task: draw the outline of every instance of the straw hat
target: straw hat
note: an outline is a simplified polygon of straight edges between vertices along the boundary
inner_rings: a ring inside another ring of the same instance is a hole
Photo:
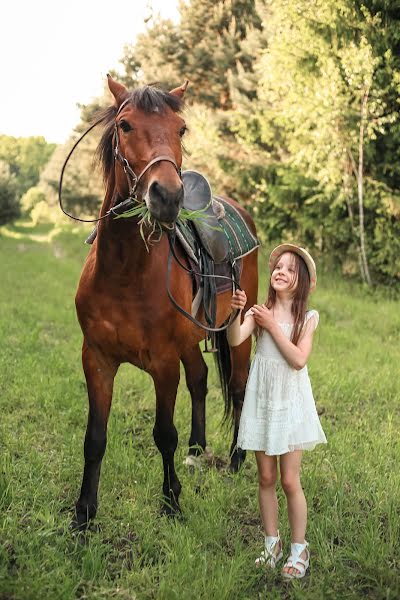
[[[311,256],[308,251],[303,248],[293,244],[286,243],[277,246],[270,254],[269,262],[269,266],[271,273],[275,263],[279,256],[286,252],[293,252],[302,257],[308,269],[310,277],[310,293],[316,288],[317,278],[315,262]]]

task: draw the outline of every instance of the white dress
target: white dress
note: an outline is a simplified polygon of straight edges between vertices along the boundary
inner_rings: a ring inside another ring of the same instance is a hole
[[[311,450],[319,443],[326,443],[327,441],[319,420],[308,374],[307,366],[299,370],[292,368],[282,355],[270,334],[266,330],[262,330],[257,341],[256,352],[250,368],[241,417],[237,445],[241,449],[263,451],[268,455],[279,455],[296,450]],[[318,324],[319,316],[316,310],[306,312],[306,322],[314,316],[315,329]],[[287,338],[291,336],[292,324],[279,323],[280,327]]]

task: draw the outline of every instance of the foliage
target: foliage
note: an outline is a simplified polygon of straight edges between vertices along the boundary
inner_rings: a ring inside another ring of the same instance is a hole
[[[23,138],[17,138],[5,135],[0,135],[0,160],[4,161],[9,165],[10,171],[16,178],[17,184],[17,195],[19,199],[29,188],[34,186],[38,183],[41,171],[48,161],[55,149],[57,145],[47,143],[44,137],[40,136]]]
[[[229,73],[236,73],[239,68],[251,69],[250,57],[241,49],[241,43],[250,28],[261,26],[255,7],[254,0],[192,0],[190,3],[182,2],[180,6],[180,22],[177,26],[168,20],[158,19],[150,21],[146,32],[138,37],[135,45],[126,47],[121,61],[125,70],[124,83],[131,88],[139,83],[156,81],[165,86],[174,87],[181,84],[185,78],[191,81],[188,96],[210,107],[228,109],[232,106],[229,83]]]
[[[197,169],[207,176],[215,193],[228,195],[246,204],[257,218],[260,237],[267,241],[287,238],[309,246],[312,251],[325,253],[346,273],[352,274],[370,268],[374,283],[396,284],[400,279],[398,243],[400,190],[400,33],[398,8],[385,0],[316,0],[311,3],[305,0],[192,0],[181,4],[181,18],[178,24],[158,18],[149,19],[147,31],[125,49],[121,62],[125,71],[121,79],[129,88],[156,80],[165,90],[180,85],[185,78],[190,79],[186,115],[190,133],[185,142],[187,151],[183,167]],[[64,187],[65,207],[78,216],[95,216],[102,198],[101,176],[92,169],[91,160],[97,136],[92,133],[79,147],[67,169]],[[69,145],[54,154],[41,179],[40,188],[47,186],[46,196],[50,204],[55,206],[57,184],[62,161],[76,137],[72,136]],[[82,109],[82,121],[78,129],[83,132],[96,109],[110,102],[108,94]]]
[[[7,223],[16,219],[20,215],[20,210],[17,195],[17,191],[18,187],[15,175],[13,175],[9,166],[5,161],[0,160],[0,225]]]
[[[374,195],[378,183],[374,176],[383,177],[384,169],[379,167],[376,149],[386,147],[387,141],[392,150],[394,140],[399,138],[399,106],[392,101],[398,91],[400,76],[399,60],[394,55],[396,38],[387,35],[387,30],[394,32],[398,20],[382,7],[382,13],[377,12],[374,2],[369,8],[365,2],[360,5],[346,0],[335,2],[318,1],[311,4],[304,0],[288,3],[284,0],[266,2],[270,9],[263,14],[263,34],[267,47],[258,52],[254,70],[259,76],[260,86],[256,103],[239,105],[237,124],[238,133],[246,142],[267,150],[271,161],[276,163],[274,183],[282,190],[286,187],[290,196],[304,179],[311,180],[310,197],[306,199],[307,218],[325,217],[311,223],[316,233],[323,227],[324,247],[328,250],[340,247],[348,259],[352,252],[356,261],[365,223],[368,257],[375,268],[375,279],[398,277],[398,268],[394,265],[389,275],[387,264],[381,267],[374,249],[378,242],[374,237],[382,226],[388,201],[385,194],[391,199],[399,193],[389,186],[396,178],[393,172],[378,196]],[[281,192],[271,190],[271,183],[261,182],[257,189],[268,191],[264,199],[268,204],[272,195],[277,202],[281,198],[284,213],[290,204]],[[267,205],[262,212],[268,237],[275,236]],[[305,219],[293,205],[292,225],[299,224]],[[397,216],[386,214],[386,227],[398,227]],[[305,243],[301,226],[292,228],[292,236]],[[244,135],[246,119],[250,120],[251,129]],[[293,170],[289,178],[296,184],[288,187],[288,169]],[[285,175],[281,182],[279,173]]]
[[[64,208],[75,216],[82,218],[96,218],[104,195],[104,189],[101,172],[94,162],[95,151],[99,140],[100,131],[93,131],[83,139],[74,152],[64,172],[62,195]],[[49,191],[47,195],[48,203],[53,207],[58,204],[58,189],[61,170],[71,148],[78,138],[78,134],[74,134],[65,145],[58,146],[42,173],[40,181],[40,187],[46,186]]]
[[[22,196],[21,201],[21,208],[24,213],[29,213],[39,202],[46,201],[46,195],[43,189],[38,186],[30,187],[27,192]]]

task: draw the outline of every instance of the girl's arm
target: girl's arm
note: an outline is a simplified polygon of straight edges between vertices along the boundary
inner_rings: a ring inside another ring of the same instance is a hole
[[[279,350],[286,360],[294,369],[299,370],[305,366],[312,350],[313,336],[316,325],[315,318],[317,317],[313,316],[306,322],[303,332],[297,345],[293,344],[284,334],[272,315],[272,311],[264,306],[255,305],[252,309],[256,324],[266,329],[273,338]]]
[[[241,325],[241,313],[247,301],[247,297],[244,291],[236,290],[232,297],[231,305],[233,309],[237,309],[241,311],[233,323],[229,327],[227,331],[227,339],[230,346],[238,346],[252,334],[256,326],[254,318],[250,311],[246,314],[243,322]]]

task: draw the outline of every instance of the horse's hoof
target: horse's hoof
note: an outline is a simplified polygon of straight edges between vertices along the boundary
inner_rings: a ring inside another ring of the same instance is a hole
[[[240,453],[236,452],[232,455],[231,460],[229,467],[229,471],[234,474],[238,472],[242,466],[244,462],[246,455],[245,451],[241,451]]]
[[[99,526],[93,523],[92,517],[88,519],[86,512],[85,514],[74,513],[75,515],[69,526],[70,531],[73,533],[85,532],[89,531],[91,532],[95,532],[99,530]]]
[[[161,509],[161,515],[166,516],[172,518],[183,519],[183,514],[178,502],[176,501],[170,502],[172,501],[166,499],[162,502]]]
[[[85,532],[88,528],[89,524],[87,521],[83,521],[81,520],[77,517],[75,517],[70,523],[69,528],[70,532],[74,534],[76,534],[81,532]]]

